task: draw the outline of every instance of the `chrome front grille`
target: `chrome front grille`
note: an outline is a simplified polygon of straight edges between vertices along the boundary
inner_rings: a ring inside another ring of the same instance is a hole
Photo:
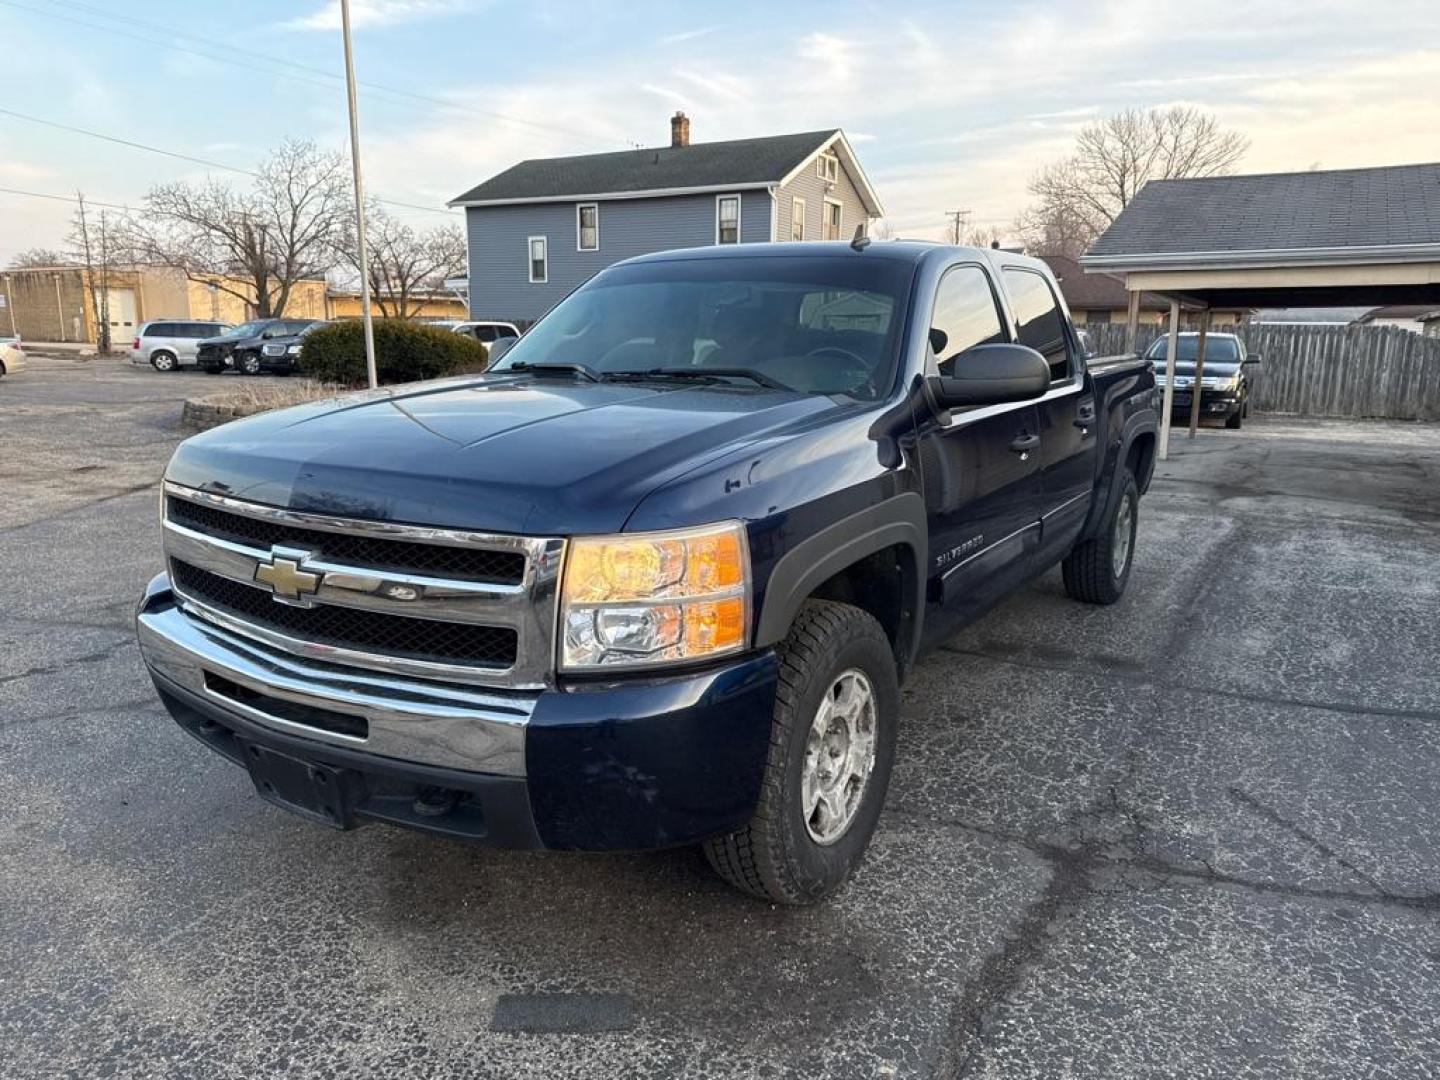
[[[166,483],[164,537],[173,589],[189,614],[284,651],[361,668],[498,687],[532,689],[547,685],[553,666],[555,590],[564,544],[559,538],[526,538],[316,515],[251,503]]]

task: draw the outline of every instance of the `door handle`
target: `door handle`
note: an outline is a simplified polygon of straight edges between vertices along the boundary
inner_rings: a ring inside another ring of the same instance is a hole
[[[1021,455],[1022,460],[1028,459],[1029,452],[1039,446],[1041,441],[1040,436],[1029,433],[1022,433],[1013,440],[1010,445],[1011,450]]]

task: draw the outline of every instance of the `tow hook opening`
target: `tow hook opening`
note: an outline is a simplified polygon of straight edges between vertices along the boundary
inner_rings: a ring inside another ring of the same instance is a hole
[[[440,817],[450,812],[455,806],[459,798],[460,793],[454,790],[434,786],[421,788],[417,794],[412,805],[413,812],[419,817]]]

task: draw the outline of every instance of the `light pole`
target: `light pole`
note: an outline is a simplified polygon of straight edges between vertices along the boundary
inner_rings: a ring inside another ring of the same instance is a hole
[[[62,343],[66,341],[64,324],[64,311],[61,296],[60,275],[57,273],[51,275],[54,283],[57,305],[57,319],[60,335],[60,340]]]
[[[357,239],[362,311],[369,388],[375,389],[378,384],[370,300],[362,170],[359,146],[357,98],[352,50],[349,0],[340,0],[343,42],[347,85],[347,92],[356,213]]]

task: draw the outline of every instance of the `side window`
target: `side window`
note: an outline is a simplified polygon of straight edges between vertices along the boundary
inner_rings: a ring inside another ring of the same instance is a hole
[[[599,236],[598,203],[577,204],[577,251],[595,251],[599,249]]]
[[[479,341],[483,343],[492,343],[495,339],[495,328],[491,326],[478,326],[473,329],[473,336]]]
[[[160,337],[165,338],[177,336],[175,324],[167,323],[154,323],[149,326],[145,332],[145,336],[150,337]]]
[[[516,338],[519,336],[516,330],[508,326],[496,327],[496,333],[497,339],[502,338]]]
[[[1052,382],[1068,379],[1073,370],[1069,344],[1060,307],[1046,279],[1040,274],[1025,270],[1007,268],[1002,272],[1018,325],[1018,342],[1040,352],[1050,366]]]
[[[999,310],[988,275],[981,268],[974,266],[959,266],[948,271],[940,283],[931,320],[930,345],[941,375],[953,375],[956,358],[966,350],[978,345],[1004,342],[1005,336]]]
[[[735,244],[739,242],[741,209],[741,199],[739,195],[723,195],[716,198],[716,244]]]

